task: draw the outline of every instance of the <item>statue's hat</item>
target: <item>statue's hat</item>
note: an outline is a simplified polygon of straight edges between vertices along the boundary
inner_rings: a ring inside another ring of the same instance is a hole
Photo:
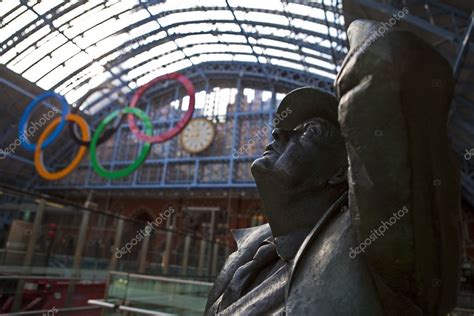
[[[275,126],[276,128],[293,129],[303,122],[311,118],[318,117],[326,120],[332,123],[339,128],[338,119],[338,102],[335,96],[328,92],[312,87],[302,87],[292,91],[285,96],[278,107],[276,115],[279,119]]]

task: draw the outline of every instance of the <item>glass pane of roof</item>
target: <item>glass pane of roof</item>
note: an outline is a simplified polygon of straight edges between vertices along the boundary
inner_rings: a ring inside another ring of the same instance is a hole
[[[9,11],[15,8],[15,7],[19,4],[13,1],[7,1],[9,2],[2,3],[2,5],[0,7],[0,15],[2,16],[6,15]],[[6,23],[5,21],[4,23]]]
[[[251,21],[255,22],[262,21],[271,21],[272,23],[284,25],[286,26],[289,25],[289,20],[283,15],[280,14],[282,13],[276,14],[265,13],[259,12],[252,12],[236,11],[235,13],[237,18],[240,20],[245,21]]]
[[[282,9],[281,2],[280,0],[271,0],[259,1],[237,0],[229,0],[229,4],[234,7],[239,7],[254,8],[261,8],[271,10],[280,10]]]
[[[24,11],[24,12],[14,19],[14,22],[12,21],[9,23],[8,19],[2,22],[4,26],[2,26],[2,30],[0,33],[0,42],[3,42],[20,29],[36,18],[36,15],[32,12],[28,11]]]
[[[34,47],[38,41],[46,36],[50,33],[50,28],[49,26],[45,26],[41,28],[41,29],[25,39],[15,46],[12,50],[16,54],[28,49],[28,47]],[[22,55],[17,57],[17,62],[27,55],[26,51],[25,53],[22,53]]]
[[[223,35],[219,36],[217,36],[209,34],[203,34],[201,35],[191,35],[176,39],[175,42],[181,47],[194,44],[205,43],[216,43],[220,41],[231,41],[231,38],[227,38],[227,40],[223,39],[222,38]],[[234,38],[240,39],[244,43],[246,42],[245,37],[241,36],[234,36]]]
[[[57,0],[50,0],[46,1],[37,1],[33,6],[34,11],[41,15],[44,14],[52,8],[64,2],[65,1]]]
[[[210,17],[204,17],[202,12],[197,11],[193,12],[185,12],[174,14],[169,15],[165,17],[159,19],[159,23],[164,27],[184,21],[199,21],[208,20]],[[213,11],[210,19],[217,20],[233,20],[232,14],[228,11],[219,10],[221,11]]]
[[[61,25],[66,24],[73,21],[80,16],[84,14],[93,8],[98,6],[98,3],[95,1],[87,1],[87,2],[80,6],[66,12],[61,15],[53,20],[52,22],[55,27],[60,27]],[[101,10],[101,6],[94,10],[96,11],[94,12],[98,12]],[[62,8],[65,10],[68,8],[67,4]]]
[[[22,6],[16,9],[12,12],[6,16],[2,18],[2,25],[6,25],[20,16],[26,11],[27,11],[27,8]]]

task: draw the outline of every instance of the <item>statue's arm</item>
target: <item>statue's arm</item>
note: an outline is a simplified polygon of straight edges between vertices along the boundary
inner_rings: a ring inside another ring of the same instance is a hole
[[[366,51],[352,55],[337,78],[336,87],[340,99],[339,110],[339,120],[348,151],[349,167],[349,205],[353,224],[358,235],[360,255],[365,257],[371,269],[390,289],[411,299],[429,313],[451,308],[455,298],[459,252],[459,244],[455,218],[459,207],[459,189],[458,172],[448,144],[446,124],[452,89],[452,79],[449,65],[425,43],[407,32],[396,31],[373,43]],[[438,89],[432,86],[434,80],[443,82],[444,86]]]
[[[349,205],[353,223],[357,229],[358,242],[364,242],[355,250],[368,257],[370,264],[383,274],[393,275],[394,282],[410,272],[414,262],[413,241],[413,228],[410,211],[410,163],[408,149],[409,141],[403,115],[400,109],[400,86],[390,69],[392,64],[379,60],[373,71],[361,75],[356,84],[341,96],[339,106],[339,119],[342,133],[345,138],[349,162],[348,178],[349,184]],[[399,210],[403,211],[403,216],[398,215]],[[393,223],[394,211],[397,217]]]

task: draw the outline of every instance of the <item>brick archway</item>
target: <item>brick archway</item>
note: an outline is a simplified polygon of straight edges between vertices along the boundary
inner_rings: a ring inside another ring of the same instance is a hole
[[[144,206],[139,206],[130,213],[130,217],[133,219],[143,219],[153,221],[156,217],[157,216],[155,210],[154,212],[151,208]]]

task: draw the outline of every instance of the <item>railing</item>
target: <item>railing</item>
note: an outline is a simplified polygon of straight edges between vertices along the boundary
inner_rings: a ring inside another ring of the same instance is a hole
[[[100,316],[100,308],[88,306],[87,301],[88,298],[94,298],[101,299],[104,295],[106,284],[105,279],[99,280],[88,279],[84,274],[81,278],[61,277],[51,275],[37,276],[33,275],[23,276],[25,275],[13,274],[15,275],[0,276],[0,315],[33,315],[50,315],[71,313],[75,316]],[[74,283],[74,296],[68,297],[68,288]]]
[[[126,312],[131,312],[134,314],[157,315],[202,315],[212,283],[206,282],[154,276],[116,272],[110,272],[108,282],[108,286],[106,292],[106,298],[103,300],[88,300],[89,304],[102,308],[104,315],[112,315],[115,311]]]
[[[82,307],[68,308],[53,309],[49,309],[32,311],[20,312],[4,314],[0,314],[0,316],[3,315],[56,315],[54,314],[62,315],[71,314],[71,313],[75,316],[79,315],[79,313],[83,312],[85,316],[86,315],[94,315],[90,313],[92,312],[90,311],[99,311],[101,307],[95,306],[86,306]]]
[[[452,312],[447,316],[470,316],[474,315],[474,309],[457,308]]]
[[[87,304],[87,299],[104,299],[108,270],[115,270],[130,273],[155,274],[168,277],[178,277],[184,280],[190,279],[213,280],[222,265],[228,251],[226,245],[174,230],[173,221],[174,212],[162,213],[167,215],[150,231],[147,221],[135,220],[110,212],[89,208],[44,196],[37,196],[24,192],[18,192],[8,188],[0,188],[0,313],[27,312],[34,310],[81,307]],[[113,278],[107,291],[118,291],[120,283]],[[57,292],[61,293],[61,305],[55,305],[51,299]],[[185,293],[185,289],[174,286],[169,287],[170,293]],[[142,277],[133,275],[127,283],[136,284]],[[135,239],[139,230],[148,232],[139,240]],[[101,290],[91,296],[92,289],[86,288],[92,284],[93,291]],[[75,299],[80,296],[85,299],[82,303]],[[118,253],[116,249],[122,249],[124,253]],[[122,280],[125,274],[118,274]]]

